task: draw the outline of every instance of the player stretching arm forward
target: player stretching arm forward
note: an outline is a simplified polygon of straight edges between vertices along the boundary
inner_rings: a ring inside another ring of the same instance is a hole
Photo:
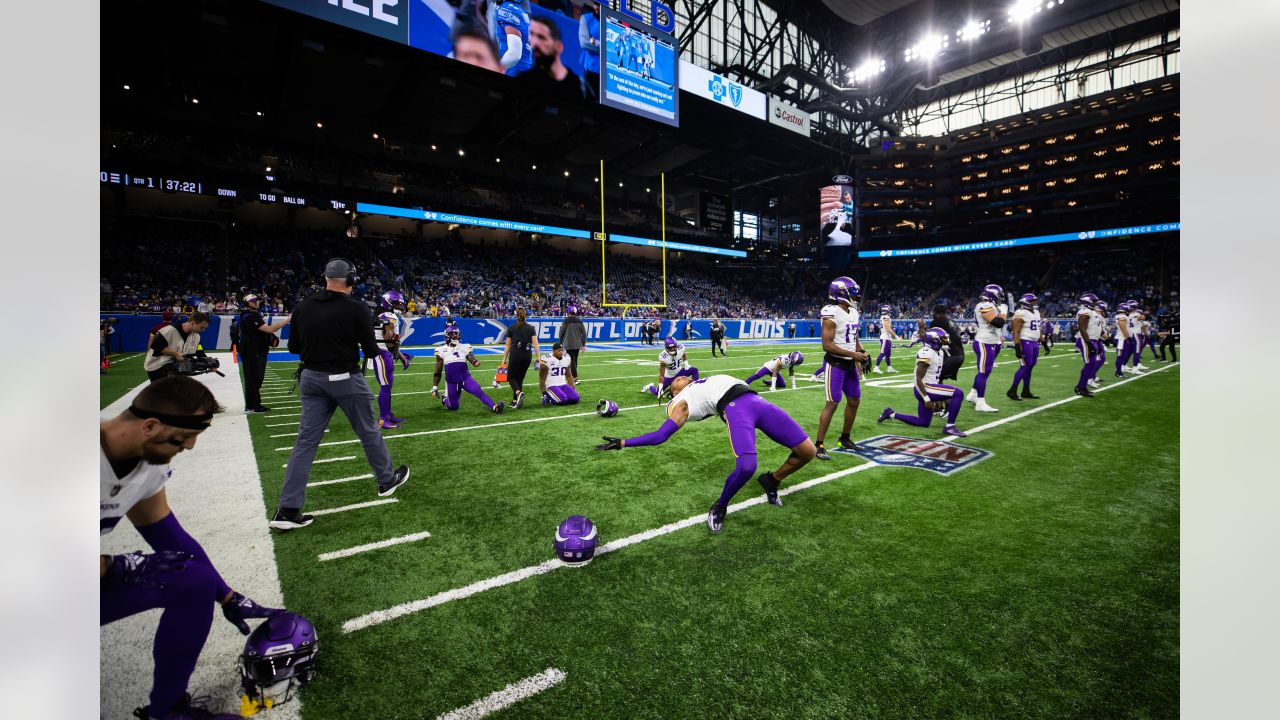
[[[802,364],[804,360],[803,354],[799,351],[793,351],[785,355],[776,356],[773,360],[766,362],[761,369],[745,380],[748,385],[763,377],[770,376],[766,383],[771,392],[787,386],[782,377],[782,370],[786,369],[791,380],[792,389],[796,388],[796,382],[794,376],[794,368]]]
[[[727,476],[721,495],[711,507],[706,520],[707,527],[714,534],[722,530],[729,502],[754,474],[757,468],[756,431],[761,430],[773,441],[792,450],[785,462],[775,471],[762,474],[756,479],[765,490],[768,501],[775,506],[783,505],[777,492],[781,481],[815,458],[816,449],[803,428],[783,410],[762,398],[743,381],[727,375],[712,375],[699,381],[683,375],[672,380],[671,387],[675,397],[667,404],[667,418],[658,430],[635,438],[622,439],[604,436],[605,443],[595,446],[601,451],[663,444],[688,421],[700,421],[718,415],[727,425],[731,450],[736,458],[735,469]]]
[[[943,366],[944,347],[949,343],[948,333],[940,328],[932,328],[926,332],[923,339],[925,346],[917,354],[914,394],[918,402],[918,410],[915,416],[898,413],[886,406],[876,422],[881,423],[894,419],[919,427],[930,427],[934,412],[944,409],[948,412],[943,434],[956,437],[966,437],[965,433],[956,428],[956,420],[964,402],[963,391],[956,387],[939,383],[939,379]]]

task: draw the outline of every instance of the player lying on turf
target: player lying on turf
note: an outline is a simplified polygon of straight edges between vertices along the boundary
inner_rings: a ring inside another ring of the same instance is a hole
[[[539,357],[539,377],[542,394],[541,405],[561,405],[576,404],[580,402],[580,395],[574,386],[575,379],[571,369],[571,358],[566,355],[562,344],[558,342],[553,345],[552,353]]]
[[[441,400],[446,410],[455,411],[460,407],[461,394],[464,390],[477,398],[495,413],[501,415],[505,407],[503,402],[494,403],[475,380],[471,377],[467,368],[467,364],[478,367],[480,363],[472,352],[471,345],[460,342],[461,332],[455,325],[448,325],[444,331],[446,343],[436,349],[436,368],[434,374],[434,384],[431,392],[433,397]],[[439,387],[442,370],[447,383],[444,397],[440,398]]]
[[[885,407],[877,421],[881,423],[891,419],[897,419],[907,424],[919,427],[930,427],[934,412],[947,408],[947,418],[942,434],[965,438],[966,434],[957,429],[955,423],[964,401],[964,392],[953,386],[941,384],[939,378],[943,365],[943,349],[949,342],[948,334],[940,328],[930,328],[923,336],[925,347],[918,351],[913,392],[918,402],[918,412],[914,416],[897,413],[890,407]]]
[[[792,388],[796,388],[796,382],[794,376],[794,368],[804,363],[804,355],[799,351],[793,351],[787,354],[777,356],[763,365],[761,369],[749,377],[744,381],[749,385],[762,378],[769,376],[765,383],[773,391],[786,387],[786,382],[782,377],[782,370],[786,369],[791,380]]]
[[[805,430],[784,411],[761,397],[743,381],[727,375],[714,375],[698,380],[685,376],[676,377],[670,385],[675,397],[667,404],[667,418],[658,430],[635,438],[623,439],[605,436],[605,443],[595,446],[601,451],[662,444],[688,421],[700,421],[718,415],[727,425],[731,450],[736,458],[735,468],[727,477],[721,495],[711,507],[705,523],[713,534],[722,530],[729,502],[757,470],[756,429],[762,430],[773,441],[792,450],[785,462],[775,471],[762,474],[756,479],[765,490],[768,501],[777,507],[782,505],[778,492],[780,482],[812,460],[817,453]]]

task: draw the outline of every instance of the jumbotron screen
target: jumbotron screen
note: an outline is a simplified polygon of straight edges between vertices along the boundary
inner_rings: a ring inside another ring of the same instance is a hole
[[[601,49],[600,98],[601,103],[674,126],[679,126],[678,57],[675,38],[633,18],[614,11],[604,10],[601,14],[601,34],[603,42]]]

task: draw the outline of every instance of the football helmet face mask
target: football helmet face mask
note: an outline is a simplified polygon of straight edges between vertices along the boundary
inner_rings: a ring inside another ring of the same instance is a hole
[[[298,689],[309,683],[315,676],[315,657],[318,651],[318,640],[314,626],[307,618],[290,611],[266,620],[253,631],[247,639],[240,663],[243,690],[247,700],[268,707],[280,704],[293,697]]]
[[[789,355],[790,362],[792,367],[798,366],[803,363],[804,359],[802,352],[798,351],[792,351]]]
[[[891,310],[890,306],[886,305],[882,305],[880,308],[880,313],[883,315],[891,315]]]
[[[596,407],[596,413],[602,417],[612,417],[618,414],[619,410],[617,403],[609,400],[600,400]]]
[[[402,312],[405,308],[405,304],[403,296],[399,291],[389,291],[382,294],[380,298],[380,304],[383,309],[395,312]]]
[[[1004,297],[1004,292],[1002,287],[996,284],[990,284],[985,286],[981,294],[981,299],[993,302],[1000,302]]]
[[[829,299],[836,302],[844,302],[851,306],[855,306],[857,299],[860,294],[860,287],[854,280],[846,276],[841,276],[832,281],[829,285]]]
[[[678,343],[673,336],[668,336],[664,341],[664,346],[667,351],[673,353],[678,349]]]
[[[1096,304],[1096,310],[1103,313],[1107,312],[1109,308],[1108,304],[1104,301],[1100,300]]]
[[[1038,297],[1032,293],[1026,293],[1019,297],[1018,302],[1018,308],[1034,309],[1038,303]]]
[[[452,344],[457,344],[460,340],[461,335],[460,330],[456,325],[447,325],[444,331],[445,342]]]
[[[557,558],[567,565],[577,567],[585,566],[591,562],[597,549],[598,535],[594,525],[586,516],[576,515],[566,518],[557,529],[553,546]]]
[[[927,346],[935,350],[941,350],[948,341],[948,335],[946,331],[940,328],[929,328],[921,338],[922,342]]]

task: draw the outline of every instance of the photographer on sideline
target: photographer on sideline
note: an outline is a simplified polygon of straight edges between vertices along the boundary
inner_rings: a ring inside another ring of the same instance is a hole
[[[262,302],[259,296],[251,293],[244,297],[247,308],[241,312],[239,319],[240,339],[238,344],[240,361],[244,372],[244,385],[245,413],[256,414],[268,412],[269,408],[262,405],[260,392],[265,376],[265,372],[269,351],[274,343],[278,345],[278,339],[273,335],[277,331],[287,325],[291,320],[287,317],[269,325],[264,321],[259,311]]]
[[[180,324],[169,324],[162,327],[155,333],[144,361],[144,367],[150,380],[154,381],[166,376],[174,370],[173,365],[188,355],[204,356],[203,350],[199,350],[201,333],[209,327],[209,316],[200,312],[193,312],[187,321]]]

